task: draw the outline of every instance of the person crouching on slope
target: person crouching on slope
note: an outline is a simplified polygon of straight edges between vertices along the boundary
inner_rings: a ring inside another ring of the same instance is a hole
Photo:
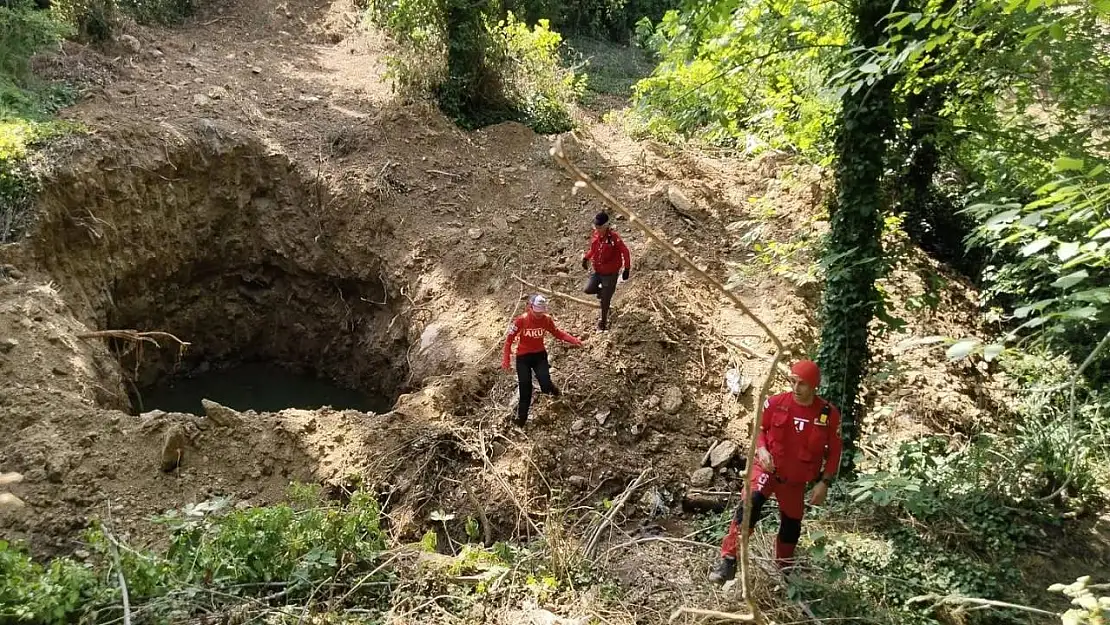
[[[815,362],[805,360],[795,363],[790,371],[793,391],[779,394],[767,399],[758,436],[751,484],[752,500],[751,521],[747,531],[750,537],[766,501],[773,496],[779,500],[780,520],[775,552],[776,564],[784,570],[793,566],[793,555],[801,533],[801,523],[805,507],[804,496],[808,483],[817,481],[810,498],[810,505],[821,505],[826,498],[829,484],[838,472],[842,451],[842,443],[839,430],[841,417],[837,407],[815,394],[820,382],[820,372]],[[721,548],[722,559],[709,576],[711,582],[721,584],[735,577],[740,525],[742,521],[743,504],[735,513]]]
[[[510,325],[503,349],[502,369],[510,369],[510,359],[513,343],[519,338],[519,343],[516,354],[516,367],[519,389],[519,401],[516,418],[516,425],[525,426],[532,398],[533,388],[532,376],[534,373],[539,382],[541,392],[557,396],[561,393],[551,381],[549,364],[544,342],[546,333],[550,333],[560,340],[575,346],[582,346],[582,341],[558,328],[548,313],[547,299],[542,295],[531,296],[528,302],[526,312],[513,320]]]
[[[584,289],[584,293],[598,296],[601,310],[598,326],[598,332],[607,330],[609,312],[611,301],[616,289],[618,278],[623,266],[622,277],[626,282],[629,278],[630,266],[630,252],[620,236],[610,228],[608,214],[601,212],[594,217],[594,228],[589,247],[582,260],[582,268],[587,270],[591,261],[593,270]]]

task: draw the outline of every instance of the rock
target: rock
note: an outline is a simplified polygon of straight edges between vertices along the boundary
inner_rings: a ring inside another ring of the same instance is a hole
[[[483,253],[479,252],[475,257],[474,263],[476,267],[481,268],[486,267],[489,263],[488,257]]]
[[[595,420],[597,421],[599,425],[604,425],[611,413],[611,409],[605,408],[607,409],[599,410],[594,416]]]
[[[689,213],[695,209],[694,205],[682,191],[675,186],[669,185],[667,189],[667,197],[669,202],[677,209],[682,212]]]
[[[226,427],[235,427],[241,425],[243,421],[241,414],[234,410],[207,399],[202,399],[202,407],[204,408],[206,416],[219,426]]]
[[[655,395],[650,395],[644,402],[644,407],[650,410],[653,410],[659,406],[660,402],[660,398]]]
[[[586,430],[587,426],[585,419],[578,418],[571,424],[570,429],[572,433],[578,434]]]
[[[210,89],[207,95],[210,99],[217,100],[224,99],[230,96],[229,92],[225,87],[217,86]]]
[[[235,504],[234,508],[237,510],[243,510],[247,509],[251,507],[251,502],[247,500],[241,500]]]
[[[579,475],[573,475],[568,478],[568,482],[573,486],[579,488],[585,488],[588,484],[588,480],[586,477]]]
[[[672,387],[665,388],[660,402],[660,406],[665,413],[672,414],[676,414],[680,409],[683,402],[683,398],[681,390],[677,387]]]
[[[67,371],[61,367],[52,367],[52,374],[59,376],[64,376],[69,375]]]
[[[14,348],[18,346],[19,344],[18,340],[11,338],[7,338],[0,340],[0,353],[7,353],[11,352]]]
[[[706,488],[712,484],[714,477],[714,470],[710,467],[703,467],[693,472],[690,477],[690,486],[698,488]]]
[[[25,503],[21,499],[10,493],[0,493],[0,512],[5,512],[17,510],[25,507]]]
[[[138,39],[131,35],[124,34],[119,37],[119,43],[130,52],[138,54],[141,50],[141,45]]]
[[[482,230],[477,228],[472,228],[467,231],[469,238],[476,240],[481,238],[483,234]]]
[[[310,418],[302,427],[302,432],[311,434],[317,430],[318,424],[316,418]]]
[[[186,442],[186,436],[183,428],[178,425],[174,425],[167,430],[163,438],[163,443],[161,453],[161,460],[160,465],[163,472],[171,472],[177,468],[181,463],[183,459]]]
[[[0,474],[0,486],[5,486],[21,482],[23,480],[23,476],[19,473],[15,472],[9,472]]]
[[[710,452],[710,465],[714,468],[718,468],[727,465],[735,456],[738,451],[738,446],[730,440],[726,439],[717,444]]]
[[[262,70],[259,66],[252,66],[251,68],[251,72],[255,74],[259,74],[263,71]]]
[[[164,56],[161,50],[151,48],[153,49],[148,50],[147,54],[153,58],[160,58]]]
[[[203,94],[195,94],[193,97],[193,102],[194,106],[206,106],[211,103],[211,99],[207,96]]]

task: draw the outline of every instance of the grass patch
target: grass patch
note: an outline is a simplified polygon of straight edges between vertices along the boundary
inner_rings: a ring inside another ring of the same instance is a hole
[[[584,70],[588,77],[586,93],[590,95],[602,95],[629,98],[632,94],[632,89],[635,84],[652,73],[656,65],[650,53],[638,47],[623,46],[609,42],[585,37],[568,38],[567,64],[576,65],[586,62]]]

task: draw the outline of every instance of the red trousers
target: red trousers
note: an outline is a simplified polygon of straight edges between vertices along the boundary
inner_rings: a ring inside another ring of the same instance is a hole
[[[747,531],[749,537],[760,517],[764,503],[773,496],[778,500],[780,511],[780,523],[776,546],[776,560],[780,567],[788,566],[792,561],[793,555],[800,536],[802,519],[804,514],[806,483],[784,482],[755,466],[753,470],[752,483],[752,509],[750,523]],[[743,502],[737,509],[721,547],[721,557],[737,558],[739,543],[739,529],[742,522]]]

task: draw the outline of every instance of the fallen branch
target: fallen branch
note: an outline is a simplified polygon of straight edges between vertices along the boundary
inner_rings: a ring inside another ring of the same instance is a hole
[[[180,349],[185,349],[191,345],[191,343],[183,341],[172,334],[158,331],[144,332],[140,332],[136,330],[105,330],[79,334],[77,338],[85,339],[102,338],[112,338],[140,343],[150,343],[160,348],[161,346],[155,339],[159,338],[172,340],[178,344]]]
[[[731,613],[693,608],[684,607],[680,607],[673,612],[667,622],[673,622],[682,615],[687,614],[710,617],[722,620],[740,622],[751,622],[755,620],[754,614],[747,614]]]
[[[1013,609],[1031,613],[1055,617],[1060,617],[1057,613],[1028,606],[993,600],[953,595],[944,596],[935,594],[929,594],[912,598],[907,601],[905,605],[928,602],[932,601],[934,607],[942,605],[951,605],[962,606],[971,605],[985,607],[991,607],[1007,609]]]
[[[589,188],[602,199],[607,206],[626,217],[631,224],[641,230],[647,237],[667,251],[685,267],[709,283],[759,326],[774,343],[777,351],[781,354],[787,354],[786,347],[773,331],[746,306],[741,299],[729,290],[719,281],[700,268],[682,252],[647,224],[634,212],[621,204],[607,192],[591,180],[589,176],[567,158],[562,145],[562,138],[558,137],[549,153],[558,164],[568,171],[576,180],[575,186]]]
[[[744,596],[752,613],[748,618],[735,620],[754,620],[760,623],[764,622],[761,612],[751,598],[750,581],[747,572],[749,546],[746,528],[749,524],[751,515],[750,486],[754,463],[753,458],[761,423],[763,406],[780,360],[789,354],[788,349],[767,324],[757,317],[740,299],[719,281],[700,268],[686,255],[639,218],[637,214],[623,205],[593,181],[567,157],[560,137],[556,139],[550,153],[554,160],[576,179],[575,188],[588,188],[598,195],[609,208],[625,216],[631,224],[641,230],[646,236],[665,250],[683,266],[710,284],[748,317],[752,319],[774,344],[776,349],[770,368],[764,380],[756,408],[756,414],[750,436],[748,461],[744,479],[744,512],[741,530],[742,568],[742,580]],[[673,616],[683,614],[682,610],[693,610],[688,608],[680,608]]]
[[[650,469],[644,469],[639,475],[624,491],[614,504],[609,512],[603,518],[601,522],[593,532],[583,552],[586,558],[592,557],[596,550],[599,541],[606,528],[612,524],[617,515],[626,504],[633,494],[644,482]]]
[[[550,296],[568,300],[582,305],[594,308],[600,308],[599,303],[586,300],[567,294],[542,287],[527,281],[514,274],[511,276],[522,284],[535,290]]]

